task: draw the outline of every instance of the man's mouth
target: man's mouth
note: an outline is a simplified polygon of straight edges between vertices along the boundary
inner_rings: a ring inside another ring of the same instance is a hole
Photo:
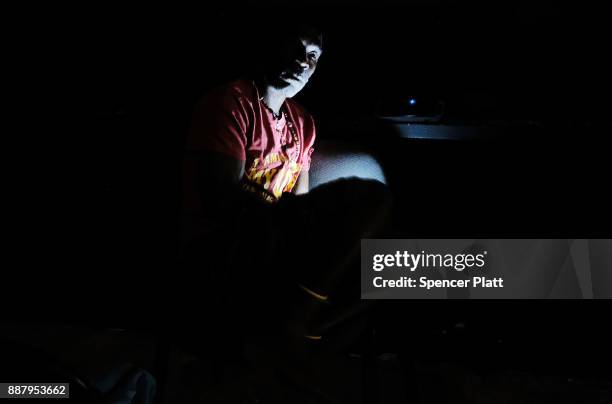
[[[300,82],[304,82],[305,80],[304,76],[303,76],[300,74],[295,73],[293,72],[288,71],[281,73],[280,77],[283,79],[290,79],[295,80]]]

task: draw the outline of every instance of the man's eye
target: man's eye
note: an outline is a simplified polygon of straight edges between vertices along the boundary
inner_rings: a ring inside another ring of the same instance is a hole
[[[316,62],[316,54],[314,53],[312,53],[308,55],[311,60],[315,60]]]

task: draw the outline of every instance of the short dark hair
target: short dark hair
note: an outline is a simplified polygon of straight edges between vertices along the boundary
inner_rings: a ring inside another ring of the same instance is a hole
[[[313,25],[302,23],[294,24],[287,28],[287,34],[288,37],[304,39],[318,46],[323,50],[323,34],[322,30],[318,27]]]
[[[281,21],[274,24],[261,24],[256,29],[259,34],[267,43],[272,44],[282,41],[300,38],[307,40],[323,49],[323,29],[308,15],[303,13],[301,14],[297,13],[297,17]],[[264,12],[259,9],[258,16],[263,12],[263,16],[257,18],[257,21],[266,21],[269,17],[269,12]]]
[[[318,46],[323,50],[323,29],[318,23],[318,17],[310,11],[297,11],[293,14],[291,10],[287,13],[295,18],[279,20],[273,24],[269,23],[271,15],[278,15],[278,9],[259,8],[249,10],[251,14],[243,27],[245,36],[242,49],[244,53],[244,70],[248,76],[258,77],[278,61],[278,51],[296,39],[304,39]]]

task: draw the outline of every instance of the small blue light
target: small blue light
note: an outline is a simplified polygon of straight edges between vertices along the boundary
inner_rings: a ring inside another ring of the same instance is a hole
[[[416,103],[416,99],[412,98],[410,99],[409,100],[409,104],[411,105],[415,105]]]

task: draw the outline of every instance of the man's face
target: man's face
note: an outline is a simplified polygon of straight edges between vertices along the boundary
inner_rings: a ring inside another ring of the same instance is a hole
[[[318,61],[321,55],[322,51],[318,45],[307,39],[295,39],[284,42],[284,52],[278,59],[271,70],[273,71],[268,77],[270,84],[274,87],[283,91],[286,97],[290,98],[294,96],[303,89],[316,69]]]

